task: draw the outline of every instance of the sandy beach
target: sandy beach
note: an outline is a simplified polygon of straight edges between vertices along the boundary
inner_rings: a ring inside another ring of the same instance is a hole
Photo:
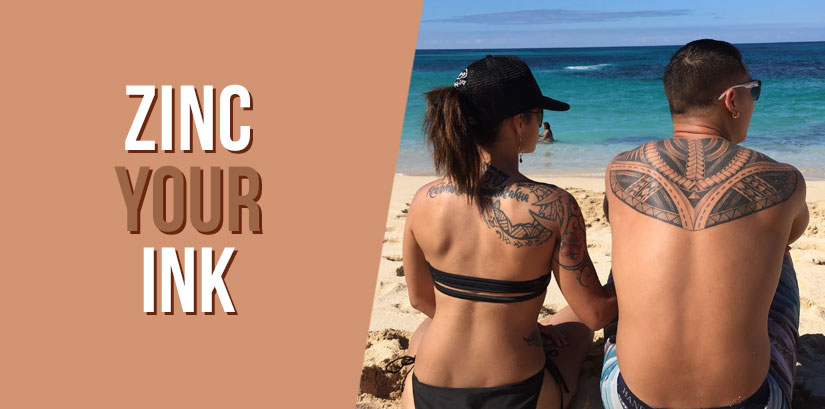
[[[404,354],[410,335],[426,316],[410,307],[403,273],[401,245],[407,207],[416,190],[436,177],[396,175],[393,186],[369,329],[357,409],[400,408],[400,384],[403,374],[385,374],[382,369],[385,363]],[[799,282],[801,307],[800,332],[796,384],[794,394],[794,408],[825,408],[825,297],[825,181],[807,181],[807,201],[811,218],[805,234],[792,245],[792,254]],[[604,183],[602,178],[556,177],[539,177],[531,175],[534,179],[563,187],[575,196],[582,210],[586,224],[589,252],[601,281],[605,282],[610,269],[611,233],[602,211]],[[602,408],[597,382],[601,368],[603,338],[601,330],[594,334],[595,341],[582,372],[579,390],[570,408]],[[554,281],[548,289],[544,304],[547,309],[557,311],[567,305]]]

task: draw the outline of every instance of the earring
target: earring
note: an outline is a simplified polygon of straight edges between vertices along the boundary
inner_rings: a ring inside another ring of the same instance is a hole
[[[523,155],[520,151],[519,156],[519,163],[522,163],[523,161],[522,156],[523,158]]]
[[[734,120],[735,119],[739,118],[740,115],[739,112],[735,111],[731,114],[731,116]]]
[[[522,156],[523,158],[523,154],[521,150],[521,145],[523,137],[524,136],[522,136],[519,141],[518,149],[519,155],[519,163],[522,163],[523,161]]]

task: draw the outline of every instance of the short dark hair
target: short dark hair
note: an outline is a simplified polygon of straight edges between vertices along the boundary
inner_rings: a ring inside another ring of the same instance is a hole
[[[747,72],[738,49],[727,42],[708,39],[702,39],[688,43],[677,51],[671,59],[667,67],[663,78],[664,88],[672,114],[683,114],[704,109],[714,104],[719,95],[728,87],[734,85]]]

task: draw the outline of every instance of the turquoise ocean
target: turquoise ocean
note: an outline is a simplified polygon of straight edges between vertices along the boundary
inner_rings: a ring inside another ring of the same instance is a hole
[[[661,79],[669,59],[679,46],[641,47],[465,50],[416,50],[396,170],[401,174],[418,175],[435,174],[422,130],[422,121],[425,109],[424,93],[435,87],[451,85],[460,71],[470,63],[489,54],[509,54],[519,56],[530,66],[544,94],[569,103],[572,108],[566,112],[545,111],[545,121],[550,123],[557,143],[539,144],[535,153],[524,155],[521,172],[532,175],[602,176],[606,165],[612,157],[648,141],[669,138],[672,132],[670,117]],[[825,180],[825,42],[737,44],[753,78],[762,80],[763,90],[756,104],[747,139],[742,145],[762,152],[781,162],[786,162],[798,167],[809,180]]]

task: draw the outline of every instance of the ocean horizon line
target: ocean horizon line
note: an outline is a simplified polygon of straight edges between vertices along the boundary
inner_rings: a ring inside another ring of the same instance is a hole
[[[598,46],[547,47],[513,47],[497,48],[498,47],[489,48],[416,48],[414,52],[425,51],[429,52],[436,51],[484,51],[507,50],[562,50],[585,49],[611,49],[634,48],[676,47],[680,47],[685,44],[661,44],[657,45],[620,45]],[[737,45],[756,45],[797,44],[825,43],[825,39],[821,40],[799,41],[756,42],[754,43],[736,42],[730,44]]]

